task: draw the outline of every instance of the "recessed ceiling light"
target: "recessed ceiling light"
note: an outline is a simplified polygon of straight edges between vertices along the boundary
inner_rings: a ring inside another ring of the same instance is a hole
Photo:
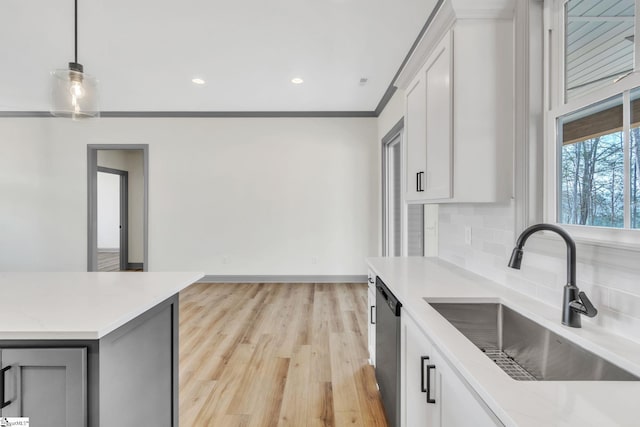
[[[199,78],[193,78],[192,81],[195,84],[200,85],[204,85],[205,83],[205,81],[203,79]]]
[[[301,84],[305,81],[301,78],[297,77],[296,78],[292,78],[291,81],[294,84]]]

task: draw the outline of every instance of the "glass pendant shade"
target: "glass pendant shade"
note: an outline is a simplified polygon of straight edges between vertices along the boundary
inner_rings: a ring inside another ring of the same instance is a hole
[[[82,65],[74,62],[69,63],[69,69],[59,69],[52,72],[52,87],[51,111],[52,116],[76,119],[99,117],[98,98],[98,82],[94,77],[84,73]]]

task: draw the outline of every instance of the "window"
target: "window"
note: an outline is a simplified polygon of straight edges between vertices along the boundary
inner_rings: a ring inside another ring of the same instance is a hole
[[[576,235],[601,240],[640,244],[640,233],[630,233],[631,229],[640,229],[640,74],[635,72],[634,58],[640,44],[636,42],[636,0],[552,0],[546,3],[547,10],[546,95],[549,112],[546,118],[547,157],[546,212],[547,221],[568,225]]]
[[[616,97],[559,118],[557,127],[558,131],[557,141],[560,147],[559,178],[558,222],[566,224],[588,225],[610,227],[624,227],[624,159],[623,116],[622,95]]]

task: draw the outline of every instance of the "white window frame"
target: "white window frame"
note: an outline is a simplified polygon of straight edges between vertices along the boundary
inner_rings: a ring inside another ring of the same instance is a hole
[[[598,246],[602,246],[640,250],[640,229],[627,229],[566,224],[558,222],[558,165],[559,157],[557,123],[558,118],[623,93],[623,99],[625,120],[624,137],[625,149],[628,153],[629,113],[628,91],[640,86],[640,38],[638,32],[640,25],[640,0],[636,0],[635,48],[636,56],[634,67],[634,72],[607,86],[602,87],[565,102],[564,89],[564,6],[567,0],[545,0],[544,13],[544,44],[545,48],[544,59],[544,103],[546,112],[543,121],[545,139],[544,150],[544,222],[555,223],[566,229],[578,241]],[[625,172],[625,217],[628,217],[630,203],[628,190],[631,178]],[[625,157],[625,171],[629,170],[629,159]]]

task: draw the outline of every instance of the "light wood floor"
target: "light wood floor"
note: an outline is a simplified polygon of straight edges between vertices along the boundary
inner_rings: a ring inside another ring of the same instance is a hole
[[[112,252],[98,251],[97,253],[98,271],[120,271],[120,252]]]
[[[368,365],[366,344],[367,334],[367,289],[365,284],[195,284],[180,293],[180,423],[181,427],[202,426],[282,426],[305,427],[336,426],[387,427],[372,367]]]

